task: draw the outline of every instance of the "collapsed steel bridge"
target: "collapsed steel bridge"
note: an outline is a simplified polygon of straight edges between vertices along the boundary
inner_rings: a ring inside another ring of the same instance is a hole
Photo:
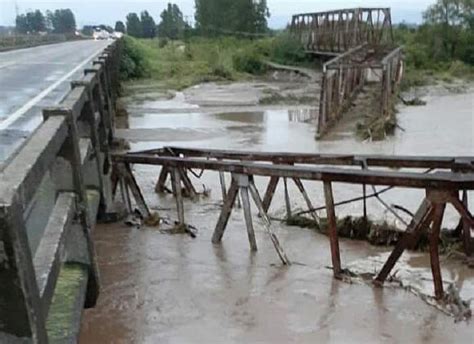
[[[164,190],[166,180],[171,177],[172,191],[176,198],[179,225],[186,226],[183,202],[183,189],[190,195],[197,194],[188,175],[195,170],[218,172],[222,188],[223,206],[213,237],[213,243],[217,244],[221,242],[231,213],[240,191],[251,249],[257,250],[251,212],[249,194],[253,198],[279,256],[284,264],[291,263],[271,229],[268,211],[279,181],[284,180],[287,211],[290,207],[287,180],[293,180],[304,197],[309,209],[314,208],[302,182],[322,182],[324,187],[325,205],[328,221],[332,263],[335,276],[340,277],[343,272],[339,249],[335,200],[333,194],[333,183],[360,185],[362,189],[364,208],[364,217],[367,217],[367,187],[384,186],[424,190],[426,195],[401,238],[375,280],[375,284],[383,284],[404,251],[416,247],[423,234],[428,234],[431,263],[436,299],[443,299],[444,293],[439,257],[439,245],[441,225],[447,204],[452,204],[460,215],[465,254],[469,256],[472,252],[471,230],[474,226],[474,218],[468,207],[468,191],[474,190],[474,157],[434,157],[351,155],[331,155],[252,152],[164,147],[166,148],[131,153],[113,154],[113,160],[118,171],[116,183],[120,183],[124,199],[131,211],[131,192],[140,211],[147,217],[150,213],[133,173],[133,164],[162,166],[157,185],[157,191]],[[253,181],[255,176],[270,178],[263,199]],[[225,173],[232,175],[230,187],[226,183]],[[429,169],[423,173],[419,169]]]
[[[320,56],[328,56],[332,58],[323,66],[323,78],[320,99],[319,117],[317,123],[317,138],[324,136],[328,131],[342,116],[350,107],[352,103],[367,82],[376,82],[380,84],[380,94],[377,112],[381,118],[389,118],[392,114],[394,99],[403,75],[403,58],[402,49],[394,44],[391,14],[391,10],[387,8],[356,8],[314,13],[297,14],[293,16],[290,28],[292,34],[304,47],[306,52]]]

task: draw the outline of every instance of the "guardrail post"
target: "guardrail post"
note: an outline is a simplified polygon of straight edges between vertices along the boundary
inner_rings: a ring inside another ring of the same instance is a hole
[[[0,343],[15,343],[22,339],[27,338],[36,343],[47,343],[47,335],[45,325],[45,317],[42,310],[38,286],[36,280],[31,251],[28,241],[22,210],[24,206],[17,204],[0,206]]]
[[[82,167],[81,154],[79,144],[79,138],[76,120],[76,116],[71,109],[65,109],[59,108],[57,109],[48,109],[43,111],[44,117],[48,118],[52,116],[64,116],[68,120],[69,128],[69,134],[66,140],[65,147],[63,151],[64,158],[71,164],[73,175],[73,186],[72,190],[61,190],[64,191],[73,191],[77,194],[78,200],[78,206],[77,206],[80,224],[82,228],[87,248],[89,268],[89,276],[86,300],[86,307],[92,307],[95,305],[99,291],[99,276],[94,245],[91,237],[92,225],[91,215],[89,209],[89,203],[84,182]],[[79,259],[78,263],[87,263]],[[74,257],[69,262],[75,262]]]

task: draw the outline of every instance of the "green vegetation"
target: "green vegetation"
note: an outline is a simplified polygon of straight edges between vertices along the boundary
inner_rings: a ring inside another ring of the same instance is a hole
[[[32,47],[40,45],[55,43],[63,42],[70,39],[75,39],[75,37],[59,34],[50,34],[46,35],[23,35],[1,36],[0,39],[0,51],[11,49]]]
[[[123,49],[121,61],[120,71],[120,75],[122,80],[128,80],[135,79],[144,78],[149,69],[149,62],[145,61],[146,54],[144,45],[140,44],[140,42],[136,40],[129,37],[125,37],[123,44]]]
[[[439,0],[425,11],[423,25],[417,27],[402,24],[395,28],[394,32],[397,43],[402,44],[406,54],[407,72],[401,89],[405,89],[415,86],[421,86],[438,81],[450,83],[456,78],[474,80],[474,0]]]
[[[189,29],[189,25],[185,21],[182,13],[178,6],[174,4],[168,3],[167,8],[160,14],[161,21],[157,28],[159,37],[169,39],[175,40],[184,38],[185,30]]]
[[[19,14],[16,18],[16,32],[22,34],[36,34],[42,32],[51,32],[57,34],[71,34],[75,32],[76,28],[76,23],[74,13],[69,9],[58,9],[53,12],[51,11],[47,11],[45,16],[40,10],[30,11],[25,14]]]
[[[16,17],[16,28],[17,32],[21,34],[33,33],[46,32],[46,20],[44,16],[40,10],[37,10],[33,12],[28,12],[25,14],[21,14]]]
[[[65,264],[62,268],[59,276],[46,325],[50,342],[54,343],[67,342],[67,339],[73,338],[75,327],[80,321],[80,313],[77,312],[81,310],[82,304],[78,304],[81,295],[83,295],[84,289],[87,282],[87,278],[88,274],[87,267],[80,264]]]
[[[256,35],[268,32],[267,19],[270,15],[266,0],[255,1],[253,0],[195,0],[196,12],[195,16],[196,20],[196,28],[199,34],[206,36],[215,36],[232,33],[236,34],[241,33],[249,35]]]
[[[115,31],[118,32],[124,33],[126,32],[126,28],[125,24],[121,21],[117,21],[115,25]]]
[[[201,82],[238,80],[250,78],[254,75],[262,75],[267,69],[264,62],[268,60],[285,64],[302,64],[309,63],[299,44],[296,48],[285,33],[274,37],[256,40],[227,37],[206,38],[198,37],[190,38],[186,43],[181,41],[170,41],[156,38],[152,40],[137,39],[127,36],[125,40],[125,47],[122,62],[121,74],[123,80],[146,79],[165,88],[181,89]]]

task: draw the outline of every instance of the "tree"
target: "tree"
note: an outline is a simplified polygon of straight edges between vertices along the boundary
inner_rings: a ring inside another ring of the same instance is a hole
[[[82,34],[86,36],[93,36],[93,32],[94,34],[95,27],[90,25],[87,25],[83,26],[82,30]]]
[[[18,15],[16,19],[16,28],[17,32],[25,34],[28,33],[37,33],[46,31],[46,21],[44,16],[40,10],[37,10],[33,12],[28,12],[25,14]]]
[[[115,31],[118,32],[124,33],[126,32],[126,28],[124,23],[121,21],[117,21],[115,25]]]
[[[425,31],[432,31],[427,34],[427,39],[434,40],[432,45],[435,49],[432,53],[441,58],[453,59],[457,57],[462,40],[466,38],[465,35],[473,35],[474,23],[474,0],[439,0],[433,5],[431,5],[423,15],[425,22]]]
[[[30,31],[30,27],[28,23],[27,18],[25,14],[21,14],[16,17],[16,30],[17,32],[22,34],[26,34]]]
[[[270,15],[266,0],[195,0],[196,10],[196,25],[202,34],[209,35],[232,33],[245,34],[250,34],[263,33],[268,30],[267,19]]]
[[[76,22],[75,17],[73,13],[70,9],[58,9],[53,12],[49,11],[47,13],[48,21],[54,33],[65,34],[70,34],[76,32]]]
[[[158,34],[160,37],[167,38],[175,40],[178,39],[183,38],[187,25],[184,20],[183,14],[177,5],[169,3],[167,7],[160,15],[161,21],[158,27]]]
[[[127,25],[126,23],[127,29],[127,33],[131,36],[138,38],[141,38],[143,35],[143,31],[142,24],[140,20],[140,19],[136,13],[129,13],[126,18],[127,20]]]
[[[145,38],[154,38],[156,35],[156,24],[154,20],[147,11],[143,11],[141,14],[142,33],[142,37]]]

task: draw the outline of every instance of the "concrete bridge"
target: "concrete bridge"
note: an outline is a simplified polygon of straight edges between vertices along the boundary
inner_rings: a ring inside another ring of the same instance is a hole
[[[94,246],[91,236],[97,218],[111,214],[109,148],[114,136],[115,101],[119,87],[118,72],[121,43],[83,41],[16,51],[0,54],[1,133],[4,162],[0,177],[0,343],[27,343],[76,342],[83,308],[95,306],[99,291],[99,274],[96,267]]]

